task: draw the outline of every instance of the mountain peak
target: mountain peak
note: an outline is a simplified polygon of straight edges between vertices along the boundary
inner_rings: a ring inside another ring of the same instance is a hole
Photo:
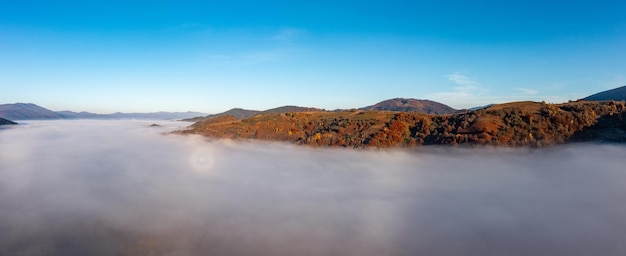
[[[413,112],[429,114],[450,114],[455,112],[456,110],[444,104],[437,102],[429,100],[408,98],[394,98],[392,99],[385,100],[373,105],[361,108],[361,110],[379,110],[390,111]]]

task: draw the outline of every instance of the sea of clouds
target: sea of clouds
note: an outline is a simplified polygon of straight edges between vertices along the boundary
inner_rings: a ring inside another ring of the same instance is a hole
[[[275,143],[210,141],[202,137],[165,134],[170,131],[183,128],[190,123],[162,121],[102,120],[31,121],[0,130],[0,255],[626,255],[626,145],[580,144],[542,149],[424,147],[408,150],[319,149]],[[150,127],[154,121],[161,126]]]

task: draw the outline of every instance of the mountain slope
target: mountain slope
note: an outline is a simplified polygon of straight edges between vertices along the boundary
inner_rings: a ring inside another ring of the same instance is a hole
[[[18,124],[14,122],[3,118],[0,118],[0,125],[13,125]]]
[[[609,90],[594,94],[583,99],[583,100],[598,101],[612,100],[619,101],[625,101],[626,99],[626,86],[622,86],[614,89]]]
[[[17,103],[13,104],[4,104],[0,105],[0,115],[4,118],[15,120],[42,119],[58,119],[63,118],[63,116],[55,112],[31,103]]]
[[[237,119],[243,119],[248,118],[257,114],[261,112],[262,111],[252,110],[248,110],[240,108],[234,108],[227,111],[221,113],[208,115],[204,116],[198,116],[181,120],[182,121],[196,122],[205,120],[222,116],[232,116],[236,118]]]
[[[316,108],[306,107],[293,106],[287,105],[289,106],[283,106],[271,109],[265,110],[258,114],[284,113],[295,112],[311,112],[324,111],[324,110]]]
[[[207,116],[184,119],[181,121],[197,122],[211,119],[224,116],[231,116],[239,120],[249,118],[256,115],[263,114],[279,113],[298,112],[323,111],[322,109],[306,107],[290,106],[282,106],[279,107],[262,111],[241,109],[242,108],[234,108],[224,112],[216,114],[208,115]]]
[[[455,112],[456,110],[444,104],[438,102],[427,100],[423,100],[399,98],[395,98],[393,99],[385,100],[371,106],[360,108],[360,110],[378,110],[391,111],[412,112],[428,114],[450,114]]]
[[[194,128],[199,128],[210,125],[218,123],[231,122],[235,122],[241,119],[239,119],[231,115],[220,115],[222,116],[218,116],[212,117],[202,120],[196,122],[189,127]]]
[[[376,111],[357,111],[278,113],[254,116],[245,120],[194,124],[191,129],[178,132],[184,134],[199,134],[216,138],[230,138],[281,141],[317,146],[368,147],[380,147],[453,144],[508,146],[525,146],[542,147],[574,141],[592,141],[601,140],[626,142],[626,106],[624,102],[605,102],[580,101],[561,104],[549,104],[534,102],[516,102],[496,105],[480,110],[454,114],[438,115],[404,112]]]

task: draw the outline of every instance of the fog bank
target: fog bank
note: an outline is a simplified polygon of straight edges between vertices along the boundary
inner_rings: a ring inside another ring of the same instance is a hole
[[[538,150],[495,148],[448,148],[426,147],[413,150],[370,150],[315,149],[282,144],[211,141],[195,136],[162,135],[189,123],[156,121],[161,127],[150,127],[151,121],[32,121],[25,125],[0,129],[0,255],[626,255],[626,159],[626,145],[579,144]]]

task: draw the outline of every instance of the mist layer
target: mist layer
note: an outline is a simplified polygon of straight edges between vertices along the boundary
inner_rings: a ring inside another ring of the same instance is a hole
[[[160,127],[150,127],[146,121],[32,121],[27,124],[0,130],[0,255],[410,255],[624,255],[626,251],[626,196],[625,145],[580,144],[539,150],[496,148],[447,148],[427,147],[414,150],[370,150],[314,149],[282,144],[222,141],[208,141],[201,137],[163,134],[187,123],[159,122]]]

